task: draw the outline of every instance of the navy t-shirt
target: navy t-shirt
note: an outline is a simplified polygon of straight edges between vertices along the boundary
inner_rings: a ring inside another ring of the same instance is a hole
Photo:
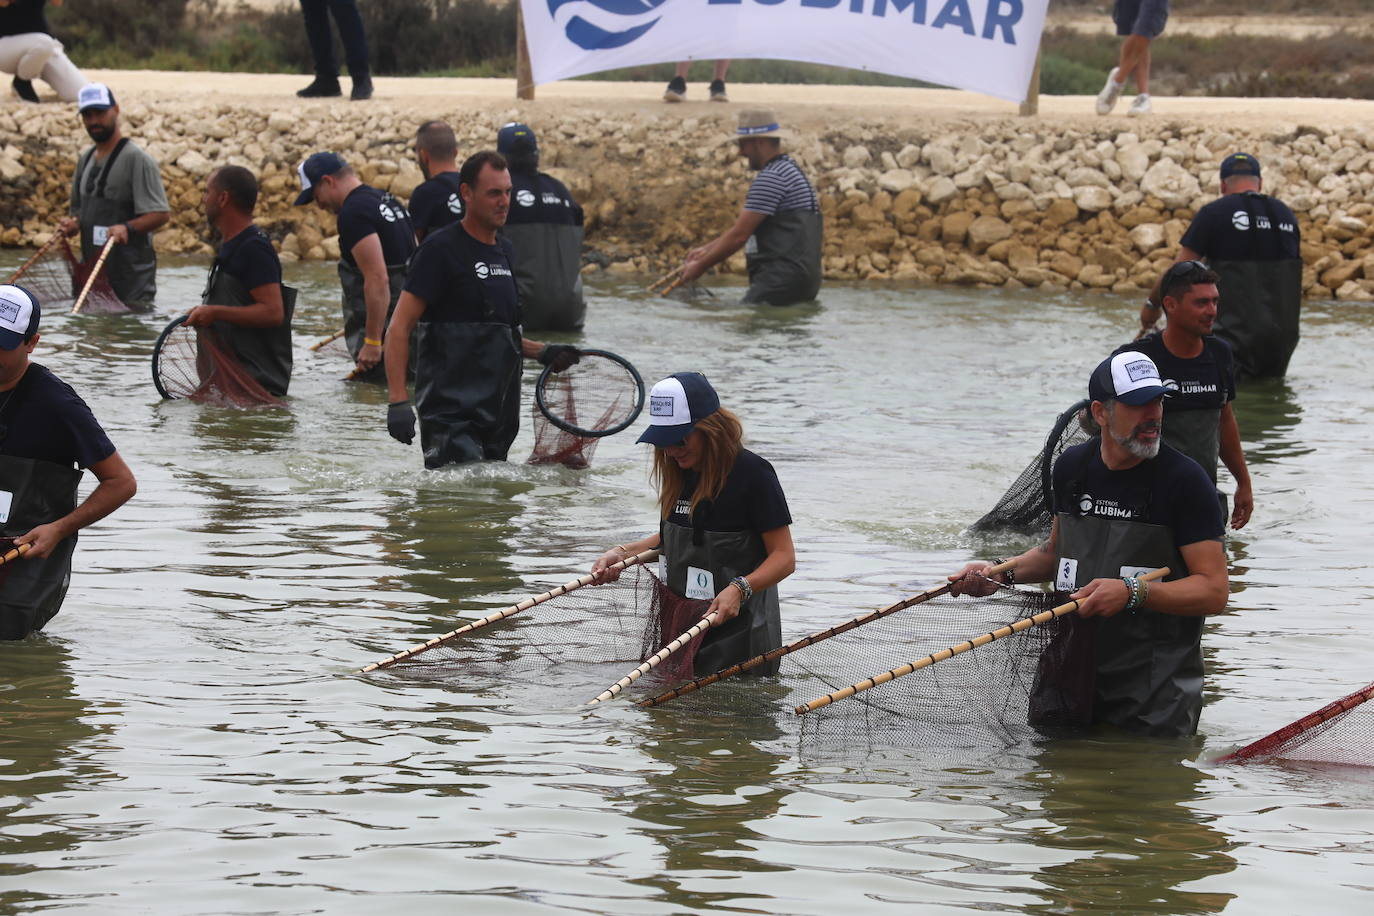
[[[0,393],[0,425],[5,429],[0,438],[0,455],[41,460],[69,467],[88,468],[115,453],[115,448],[85,403],[71,387],[41,365],[31,362],[25,374],[9,394]]]
[[[1101,460],[1100,441],[1096,438],[1066,450],[1055,463],[1052,473],[1055,511],[1078,515],[1134,520],[1172,528],[1175,546],[1180,547],[1206,540],[1220,540],[1225,530],[1214,484],[1197,463],[1166,444],[1162,444],[1157,457],[1121,471],[1110,471]]]
[[[1155,332],[1140,340],[1120,347],[1116,352],[1133,351],[1142,352],[1154,361],[1166,386],[1173,388],[1174,394],[1163,401],[1165,414],[1198,409],[1218,409],[1235,399],[1236,392],[1233,355],[1230,345],[1222,339],[1212,336],[1203,337],[1203,352],[1197,356],[1187,359],[1178,357],[1169,351],[1163,340],[1161,332]]]
[[[498,237],[496,245],[488,245],[472,237],[461,224],[453,224],[428,235],[411,261],[404,289],[425,301],[426,309],[420,320],[432,322],[467,322],[490,321],[515,325],[520,321],[518,293],[511,265],[512,247],[508,240]]]
[[[408,212],[396,198],[368,185],[362,185],[353,190],[344,200],[337,217],[341,257],[349,266],[358,267],[351,250],[368,235],[378,234],[387,266],[404,266],[415,249],[414,234]]]
[[[280,284],[282,280],[282,271],[278,255],[265,234],[256,225],[250,225],[234,237],[222,243],[217,254],[219,269],[234,277],[248,290],[273,283]]]
[[[582,208],[574,202],[570,193],[564,184],[544,173],[512,172],[512,195],[507,224],[531,224],[582,225],[584,218]]]
[[[413,225],[417,232],[422,231],[427,235],[433,231],[461,220],[464,213],[464,207],[459,190],[460,181],[458,172],[441,172],[416,187],[410,198],[409,207]]]
[[[1204,206],[1197,214],[1181,240],[1181,244],[1211,261],[1271,261],[1300,258],[1300,234],[1296,218],[1290,209],[1279,200],[1256,192],[1245,192],[1225,196]]]
[[[703,500],[696,509],[705,530],[722,532],[751,531],[761,533],[790,525],[792,521],[786,499],[775,471],[770,462],[743,448],[727,477],[721,493],[715,501]],[[668,521],[684,527],[692,527],[692,520],[688,512],[699,478],[696,472],[687,470],[683,488]]]
[[[44,8],[47,0],[17,0],[6,7],[0,7],[0,37],[7,37],[22,34],[36,33],[51,34]]]

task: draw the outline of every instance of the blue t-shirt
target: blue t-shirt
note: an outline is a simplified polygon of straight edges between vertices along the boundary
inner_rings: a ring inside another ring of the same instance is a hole
[[[460,223],[445,227],[427,236],[410,264],[404,289],[426,302],[426,310],[419,320],[429,322],[495,322],[515,325],[520,323],[519,299],[512,267],[512,246],[508,240],[498,237],[496,245],[488,245],[472,237]]]
[[[222,243],[217,254],[220,270],[240,281],[246,290],[251,290],[263,285],[280,284],[282,280],[282,272],[279,257],[265,234],[256,225],[250,225],[234,237]]]
[[[358,268],[352,250],[359,242],[373,234],[378,235],[381,244],[386,265],[390,267],[404,266],[415,249],[414,233],[407,210],[392,196],[368,185],[361,185],[353,190],[344,200],[337,217],[341,258],[349,265]]]
[[[440,172],[416,187],[410,198],[409,209],[413,225],[417,232],[423,232],[426,236],[435,230],[460,221],[464,214],[464,205],[459,191],[460,181],[458,172]]]
[[[74,390],[45,367],[31,362],[26,372],[14,389],[0,395],[0,455],[47,461],[67,467],[88,468],[115,453],[114,446],[86,404]]]
[[[706,531],[724,532],[747,531],[761,533],[790,525],[792,520],[785,496],[774,468],[768,461],[746,449],[742,448],[716,501],[703,500],[696,509]],[[698,484],[699,474],[689,470],[684,474],[684,486],[668,521],[684,527],[692,527],[692,518],[688,513],[692,496]]]

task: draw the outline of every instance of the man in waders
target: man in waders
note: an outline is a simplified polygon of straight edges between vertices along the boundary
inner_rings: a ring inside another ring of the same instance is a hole
[[[203,202],[209,224],[222,241],[203,292],[203,304],[189,311],[185,324],[194,327],[212,327],[250,375],[270,394],[279,397],[287,393],[292,368],[291,325],[297,291],[283,285],[280,261],[269,239],[252,221],[259,188],[254,173],[240,166],[223,166],[208,176]]]
[[[582,327],[586,310],[581,273],[581,250],[584,234],[582,209],[562,182],[539,170],[539,149],[534,132],[524,124],[508,123],[498,132],[497,151],[507,158],[512,181],[512,204],[502,234],[512,242],[516,255],[514,263],[524,326],[528,330],[576,330]]]
[[[1167,322],[1165,328],[1117,351],[1137,350],[1152,358],[1173,395],[1164,401],[1163,439],[1166,443],[1196,461],[1216,484],[1218,459],[1225,464],[1236,482],[1232,528],[1241,529],[1248,521],[1253,509],[1252,487],[1231,402],[1237,395],[1231,346],[1211,333],[1219,305],[1218,275],[1196,260],[1174,264],[1164,275],[1160,285]],[[1225,517],[1225,496],[1218,495]]]
[[[1106,724],[1142,734],[1177,737],[1195,734],[1202,705],[1203,668],[1200,641],[1204,617],[1224,610],[1228,594],[1228,573],[1222,544],[1223,522],[1211,481],[1197,463],[1161,441],[1162,401],[1169,392],[1152,361],[1142,353],[1127,350],[1103,361],[1089,377],[1090,410],[1103,435],[1065,451],[1053,466],[1054,522],[1049,540],[1015,558],[1014,579],[1023,582],[1051,581],[1080,605],[1042,658],[1031,702],[1032,724],[1039,726]],[[950,577],[953,594],[987,595],[996,587],[986,576],[991,564],[975,561]],[[1134,577],[1166,565],[1170,571],[1163,581],[1142,584]],[[1011,577],[999,572],[994,580],[1006,583]]]
[[[415,248],[415,234],[406,208],[393,196],[363,183],[351,166],[334,152],[318,152],[305,159],[297,169],[302,189],[294,204],[300,206],[312,201],[336,215],[340,249],[338,271],[342,288],[342,305],[346,343],[360,373],[357,380],[384,383],[384,371],[377,366],[382,360],[383,334],[405,281],[406,265]]]
[[[135,494],[137,482],[83,400],[64,382],[29,358],[39,339],[40,304],[28,291],[16,286],[0,285],[0,545],[6,553],[13,547],[29,545],[24,555],[0,567],[0,639],[20,639],[41,628],[59,611],[70,582],[71,562],[79,530],[111,514]],[[99,483],[78,506],[77,489],[84,468],[90,468]]]
[[[457,141],[451,127],[443,121],[433,120],[425,123],[417,130],[415,150],[416,160],[426,180],[412,192],[408,205],[418,244],[432,231],[462,220],[463,206],[459,190],[459,171],[457,163]]]
[[[73,177],[70,207],[72,216],[62,222],[59,229],[68,236],[80,233],[82,260],[91,264],[109,240],[114,242],[103,270],[118,298],[135,311],[151,309],[156,293],[156,258],[151,234],[169,221],[169,206],[156,162],[144,150],[120,133],[119,109],[109,88],[94,82],[81,88],[77,104],[85,130],[96,143],[80,155]]]
[[[1283,377],[1298,341],[1302,288],[1301,238],[1296,217],[1284,203],[1263,193],[1259,161],[1247,154],[1236,152],[1222,161],[1220,172],[1223,197],[1201,208],[1181,240],[1176,261],[1203,259],[1220,276],[1221,306],[1215,325],[1215,334],[1231,345],[1239,377]],[[1140,311],[1142,333],[1150,331],[1159,317],[1162,304],[1158,285]]]
[[[434,232],[417,253],[386,335],[386,370],[390,399],[386,424],[392,437],[408,445],[413,441],[418,410],[422,450],[426,468],[483,460],[504,460],[519,428],[522,358],[534,358],[560,372],[578,360],[574,347],[546,344],[523,338],[511,243],[498,235],[510,208],[512,182],[505,159],[498,153],[484,150],[465,161],[460,172],[465,214],[462,221]],[[404,367],[412,357],[411,334],[414,332],[415,410],[408,399]]]
[[[816,297],[821,281],[822,220],[817,195],[798,165],[780,149],[784,134],[771,111],[747,110],[741,112],[735,136],[741,155],[758,174],[753,181],[740,214],[733,226],[715,239],[689,252],[682,270],[682,283],[690,283],[744,246],[750,285],[743,301],[782,305],[810,301]]]

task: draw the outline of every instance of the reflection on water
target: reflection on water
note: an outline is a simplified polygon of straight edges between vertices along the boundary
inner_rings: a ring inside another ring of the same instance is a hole
[[[206,264],[167,257],[158,313],[146,316],[46,316],[38,356],[85,395],[140,479],[140,495],[110,520],[82,534],[70,598],[45,635],[0,647],[0,767],[8,799],[0,832],[0,909],[115,913],[565,911],[668,914],[712,910],[828,914],[851,911],[1194,912],[1360,908],[1374,854],[1367,832],[1374,801],[1359,773],[1278,765],[1206,768],[1192,760],[1254,739],[1368,682],[1367,520],[1374,507],[1367,436],[1374,398],[1365,381],[1370,311],[1336,302],[1309,309],[1289,380],[1243,386],[1236,408],[1255,483],[1255,521],[1232,539],[1233,613],[1209,622],[1207,702],[1197,745],[1098,737],[990,752],[901,747],[830,756],[810,753],[768,682],[740,687],[735,707],[576,705],[626,670],[587,651],[539,670],[442,664],[357,676],[357,667],[580,574],[605,547],[654,529],[646,454],[629,433],[602,441],[590,471],[507,464],[424,472],[418,451],[386,436],[384,390],[341,382],[348,362],[338,351],[305,349],[339,325],[333,269],[290,264],[300,298],[289,409],[252,412],[157,400],[148,371],[152,343],[168,319],[197,300]],[[976,543],[965,533],[1034,454],[1057,413],[1080,396],[1086,371],[1130,332],[1136,306],[1104,294],[827,287],[822,304],[777,310],[733,305],[729,283],[688,302],[645,298],[637,282],[595,280],[584,334],[551,336],[621,352],[650,380],[684,368],[704,371],[743,418],[749,445],[776,465],[795,518],[799,572],[782,585],[785,636],[798,637],[928,587],[966,558],[1021,545]],[[556,624],[505,629],[510,654],[558,638]],[[529,454],[528,422],[511,455]],[[18,252],[0,252],[0,271],[19,262]]]

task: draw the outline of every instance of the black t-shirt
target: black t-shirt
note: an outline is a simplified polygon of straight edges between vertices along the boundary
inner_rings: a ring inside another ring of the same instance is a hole
[[[278,255],[265,234],[256,225],[251,225],[234,237],[222,243],[217,254],[219,269],[234,277],[248,290],[273,283],[280,284],[282,280],[282,271]]]
[[[697,506],[697,512],[703,523],[704,530],[722,532],[749,531],[761,533],[790,525],[792,521],[785,496],[775,471],[770,462],[751,452],[742,448],[720,494],[714,502],[705,500]],[[686,527],[692,527],[692,519],[688,513],[692,495],[698,484],[698,475],[690,470],[685,472],[684,487],[668,521]]]
[[[1172,530],[1175,546],[1180,547],[1206,540],[1220,540],[1225,530],[1214,484],[1197,463],[1166,444],[1162,444],[1157,457],[1121,471],[1110,471],[1101,460],[1100,440],[1094,439],[1065,451],[1055,463],[1053,473],[1055,511],[1078,515],[1088,514],[1097,517],[1127,519],[1168,527]]]
[[[86,468],[103,460],[115,452],[115,448],[85,403],[72,388],[38,363],[30,363],[28,370],[15,388],[9,394],[0,394],[0,424],[5,430],[0,439],[0,455],[41,460],[65,466]]]
[[[381,244],[386,266],[404,266],[415,249],[414,233],[407,211],[396,198],[368,185],[361,185],[353,190],[344,200],[337,217],[341,257],[349,266],[358,267],[351,249],[370,235],[377,234]]]
[[[498,237],[496,245],[488,245],[472,237],[461,224],[453,224],[428,235],[412,260],[404,288],[425,301],[426,309],[420,320],[432,322],[461,322],[492,321],[514,325],[520,322],[518,293],[511,265],[513,247],[506,239]]]
[[[414,228],[427,234],[435,230],[460,221],[464,213],[464,206],[459,191],[460,181],[458,172],[441,172],[415,188],[410,198],[409,207]]]
[[[1209,336],[1203,338],[1203,352],[1196,357],[1189,359],[1177,357],[1168,350],[1159,331],[1140,340],[1120,347],[1116,352],[1137,351],[1149,356],[1157,366],[1165,385],[1173,389],[1175,394],[1163,400],[1165,414],[1198,409],[1216,409],[1235,399],[1236,394],[1233,355],[1230,345],[1220,338]]]
[[[0,8],[0,37],[34,33],[51,34],[44,8],[47,0],[16,0],[10,6]]]
[[[512,197],[507,222],[512,225],[537,223],[563,225],[583,225],[583,209],[574,202],[565,185],[545,173],[512,172]]]
[[[1277,199],[1253,191],[1225,196],[1204,206],[1197,214],[1181,240],[1181,244],[1211,261],[1272,261],[1300,258],[1300,233],[1296,217],[1288,207]]]

